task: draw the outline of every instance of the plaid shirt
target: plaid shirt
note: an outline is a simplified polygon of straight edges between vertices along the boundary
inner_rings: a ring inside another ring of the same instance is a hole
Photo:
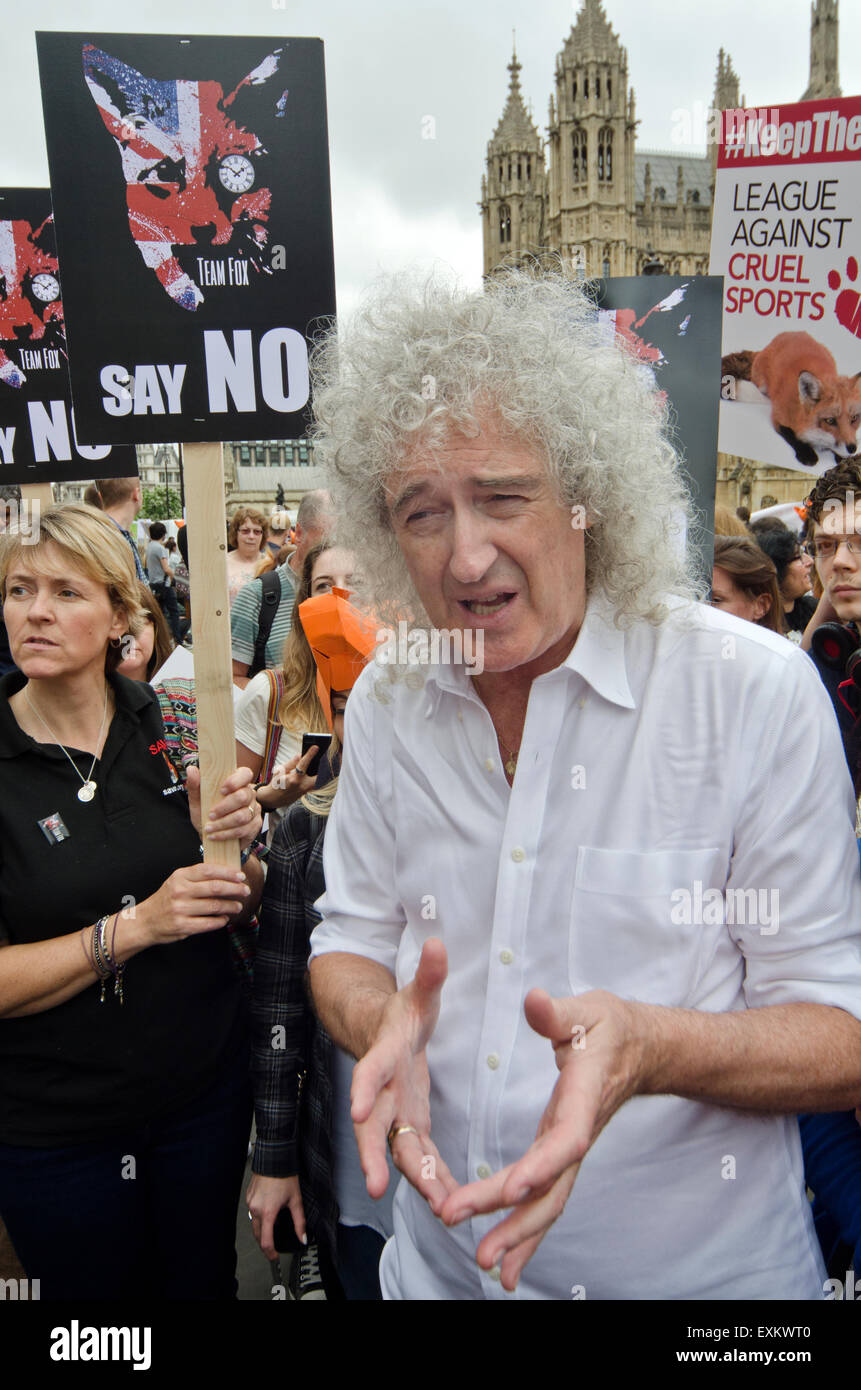
[[[313,905],[325,888],[322,857],[326,821],[296,802],[279,824],[269,850],[255,963],[252,1003],[252,1067],[257,1135],[251,1170],[264,1176],[299,1176],[310,1241],[325,1236],[334,1250],[339,1210],[334,1196],[331,1138],[333,1099],[333,1043],[314,1013],[306,982],[311,933],[321,918]]]

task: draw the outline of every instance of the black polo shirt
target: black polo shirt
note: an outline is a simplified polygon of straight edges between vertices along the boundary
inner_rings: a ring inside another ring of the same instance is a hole
[[[104,1138],[173,1110],[206,1091],[244,1040],[245,1019],[224,929],[149,948],[126,962],[124,1005],[110,991],[102,1004],[97,981],[63,1004],[32,1016],[0,1019],[0,1143],[53,1146]],[[187,797],[165,754],[163,726],[156,698],[150,687],[118,675],[110,677],[117,703],[100,762],[95,767],[96,794],[89,803],[76,799],[81,781],[57,744],[39,744],[21,730],[7,702],[26,679],[19,671],[0,679],[0,931],[13,945],[60,937],[152,895],[176,868],[200,862],[199,837],[189,818]],[[93,755],[68,748],[85,778]]]

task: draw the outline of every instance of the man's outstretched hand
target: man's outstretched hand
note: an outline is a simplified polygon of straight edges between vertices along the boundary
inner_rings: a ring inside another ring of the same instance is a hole
[[[392,1142],[392,1156],[396,1167],[428,1202],[434,1213],[438,1215],[447,1196],[459,1188],[430,1138],[429,1079],[425,1050],[439,1016],[441,990],[447,976],[447,958],[444,944],[436,938],[425,941],[414,979],[390,998],[383,1011],[374,1043],[354,1069],[352,1088],[352,1117],[368,1192],[375,1199],[385,1193],[390,1177],[386,1158],[387,1136],[392,1126],[412,1126],[418,1133],[400,1133]]]
[[[515,1288],[522,1271],[548,1229],[560,1215],[571,1192],[583,1158],[613,1114],[639,1087],[642,1063],[640,1007],[601,990],[574,997],[554,999],[543,990],[532,989],[525,1000],[525,1017],[535,1032],[551,1040],[560,1074],[539,1125],[536,1140],[521,1159],[485,1180],[450,1189],[439,1215],[450,1226],[476,1215],[511,1207],[515,1209],[480,1242],[476,1255],[479,1265],[487,1270],[501,1264],[501,1283],[509,1292]]]

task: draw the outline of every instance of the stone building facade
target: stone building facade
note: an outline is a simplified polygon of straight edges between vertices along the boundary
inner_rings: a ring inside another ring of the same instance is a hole
[[[283,490],[284,506],[294,515],[302,497],[307,491],[323,486],[322,471],[314,462],[314,448],[312,440],[304,439],[289,441],[241,441],[225,443],[223,447],[225,501],[228,515],[241,503],[257,506],[267,514],[274,510],[279,486]],[[180,459],[178,445],[136,445],[139,476],[144,488],[162,489],[167,485],[178,496],[181,492]],[[81,501],[88,481],[54,483],[54,495],[57,501]]]
[[[479,205],[482,217],[484,274],[526,256],[558,255],[567,270],[582,277],[637,275],[656,271],[685,275],[708,272],[716,145],[702,156],[636,148],[636,99],[629,82],[628,53],[613,30],[601,0],[583,0],[574,24],[557,57],[545,140],[525,104],[520,83],[521,66],[515,52],[508,67],[510,78],[505,109],[488,144]],[[752,508],[798,498],[806,483],[799,473],[718,454],[717,498],[733,507],[743,503]],[[840,95],[838,76],[838,0],[815,0],[811,7],[810,82],[801,100]],[[746,105],[730,57],[720,50],[710,109],[720,111]]]

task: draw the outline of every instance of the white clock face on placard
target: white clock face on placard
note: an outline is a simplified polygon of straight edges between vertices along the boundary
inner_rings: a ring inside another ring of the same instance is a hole
[[[221,162],[219,168],[219,179],[224,188],[231,193],[240,194],[248,191],[254,183],[255,173],[252,163],[244,155],[234,154],[225,157]]]
[[[53,274],[47,273],[39,273],[32,280],[32,291],[36,298],[45,303],[51,302],[59,298],[60,292],[59,282]]]

